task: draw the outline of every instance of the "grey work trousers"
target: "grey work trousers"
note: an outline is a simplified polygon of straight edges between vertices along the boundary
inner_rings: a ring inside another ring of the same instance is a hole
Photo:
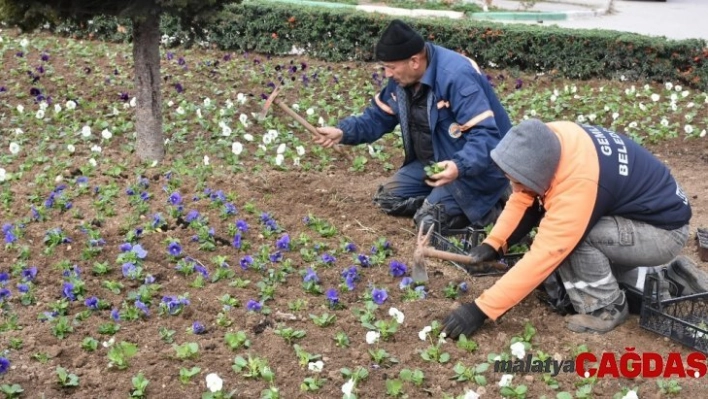
[[[636,286],[637,275],[642,276],[647,273],[637,273],[636,269],[642,267],[652,268],[668,263],[678,255],[688,240],[689,225],[673,230],[666,230],[641,222],[615,216],[601,218],[578,247],[573,252],[558,268],[560,275],[573,306],[578,313],[589,313],[612,304],[620,295],[618,280]],[[635,281],[624,281],[624,276]]]

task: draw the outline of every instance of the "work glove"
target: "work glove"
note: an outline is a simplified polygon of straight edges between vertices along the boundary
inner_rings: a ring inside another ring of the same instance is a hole
[[[456,339],[459,335],[463,334],[468,337],[480,328],[488,317],[485,313],[481,311],[474,301],[473,302],[463,304],[451,312],[443,321],[444,331],[449,338]]]
[[[473,248],[467,253],[470,258],[470,263],[478,263],[488,261],[497,260],[500,254],[492,247],[485,243],[483,243]]]

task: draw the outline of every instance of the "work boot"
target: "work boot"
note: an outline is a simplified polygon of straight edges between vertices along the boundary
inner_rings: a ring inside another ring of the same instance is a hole
[[[568,317],[567,328],[572,331],[582,333],[586,332],[603,334],[612,330],[626,320],[629,314],[627,302],[624,291],[620,290],[620,294],[619,298],[609,305],[603,308],[599,309],[587,314],[577,314]]]
[[[690,259],[684,256],[678,256],[668,265],[665,271],[667,279],[672,282],[671,286],[672,294],[676,297],[701,293],[708,292],[708,274],[698,268],[696,264]]]

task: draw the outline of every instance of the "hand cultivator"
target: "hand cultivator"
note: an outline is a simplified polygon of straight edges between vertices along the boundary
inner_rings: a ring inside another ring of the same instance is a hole
[[[509,267],[505,264],[497,261],[489,262],[476,262],[474,258],[466,255],[439,250],[429,246],[430,239],[435,225],[432,225],[424,236],[423,231],[423,226],[420,227],[416,243],[416,248],[414,252],[413,260],[412,277],[415,282],[424,282],[428,281],[428,276],[426,266],[426,258],[429,257],[455,262],[463,265],[463,266],[468,273],[473,274],[492,268],[502,271],[506,271]]]
[[[307,129],[313,136],[317,137],[321,136],[315,127],[289,107],[289,106],[276,98],[280,91],[281,86],[276,86],[275,88],[266,101],[261,111],[258,115],[258,120],[261,121],[264,119],[273,103],[277,105],[296,121]],[[334,146],[334,150],[347,159],[351,161],[353,159],[351,153],[347,151],[339,145]]]

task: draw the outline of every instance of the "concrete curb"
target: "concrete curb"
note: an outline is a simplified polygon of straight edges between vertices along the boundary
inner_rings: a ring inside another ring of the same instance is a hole
[[[292,4],[300,6],[310,6],[341,9],[347,9],[373,13],[379,13],[394,16],[417,18],[426,17],[456,19],[468,18],[474,20],[513,21],[557,21],[597,17],[608,13],[613,0],[608,0],[603,8],[586,10],[552,11],[537,11],[480,12],[466,15],[462,12],[439,10],[417,9],[408,9],[374,5],[357,5],[329,2],[322,2],[314,0],[265,0],[269,2]]]

